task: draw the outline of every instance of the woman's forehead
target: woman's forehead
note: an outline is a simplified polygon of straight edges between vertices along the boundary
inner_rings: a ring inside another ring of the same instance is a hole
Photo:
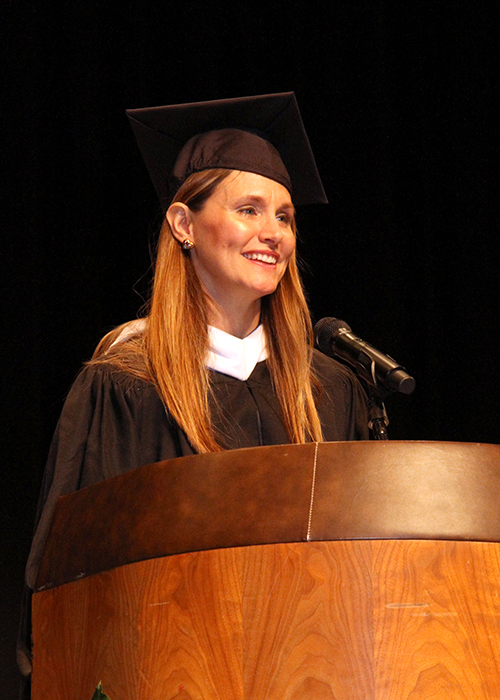
[[[240,197],[249,197],[266,201],[271,200],[281,206],[288,206],[294,208],[289,191],[282,185],[276,181],[261,175],[251,172],[234,170],[217,186],[211,197],[217,196],[220,199],[231,199]]]

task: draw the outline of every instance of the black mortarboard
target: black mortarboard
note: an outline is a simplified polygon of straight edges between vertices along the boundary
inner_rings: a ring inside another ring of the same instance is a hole
[[[180,185],[194,172],[212,168],[224,168],[254,172],[278,181],[290,190],[295,204],[328,203],[302,121],[294,92],[139,109],[126,111],[163,209],[167,209]]]

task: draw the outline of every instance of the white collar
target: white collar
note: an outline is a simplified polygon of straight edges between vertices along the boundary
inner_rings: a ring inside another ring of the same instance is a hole
[[[250,376],[258,362],[265,360],[268,356],[264,328],[260,324],[251,334],[242,339],[238,338],[216,328],[208,326],[210,348],[206,363],[208,368],[244,381]]]
[[[209,341],[209,351],[206,363],[207,368],[217,371],[229,376],[245,381],[251,374],[258,362],[265,360],[268,356],[265,334],[262,325],[259,325],[251,334],[243,339],[238,338],[214,327],[208,325]],[[143,332],[146,325],[146,319],[141,318],[127,324],[111,346],[122,343],[134,334]]]

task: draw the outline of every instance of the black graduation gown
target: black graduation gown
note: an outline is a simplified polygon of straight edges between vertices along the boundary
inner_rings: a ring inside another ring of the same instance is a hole
[[[51,445],[40,497],[39,520],[27,568],[27,583],[33,588],[56,501],[61,496],[142,465],[195,453],[184,433],[168,414],[153,385],[119,371],[110,364],[87,366],[78,376],[67,398]],[[215,371],[210,372],[215,401],[212,408],[215,427],[223,436],[227,449],[289,443],[282,421],[281,412],[265,360],[257,364],[249,378],[242,381]],[[325,441],[359,440],[368,438],[365,394],[351,371],[331,358],[314,350],[313,364],[323,389],[317,405]]]
[[[52,442],[41,491],[37,527],[27,567],[27,583],[30,588],[34,587],[55,504],[60,496],[137,467],[162,460],[193,454],[193,450],[184,433],[168,414],[153,385],[119,371],[110,364],[86,366],[76,380],[67,398]],[[222,434],[228,449],[265,445],[289,443],[282,421],[280,407],[274,391],[266,361],[257,364],[250,377],[245,382],[215,371],[210,372],[215,401],[212,407],[215,428]],[[366,397],[356,378],[349,369],[315,350],[313,361],[322,389],[317,405],[325,440],[330,441],[366,439],[368,435]]]

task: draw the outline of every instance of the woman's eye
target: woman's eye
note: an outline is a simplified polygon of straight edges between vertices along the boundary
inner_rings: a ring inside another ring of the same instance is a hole
[[[280,214],[275,218],[280,221],[288,225],[289,223],[290,225],[290,219],[289,215],[285,214]]]
[[[254,207],[245,207],[240,210],[241,212],[242,213],[249,214],[251,215],[256,213],[256,211]]]

